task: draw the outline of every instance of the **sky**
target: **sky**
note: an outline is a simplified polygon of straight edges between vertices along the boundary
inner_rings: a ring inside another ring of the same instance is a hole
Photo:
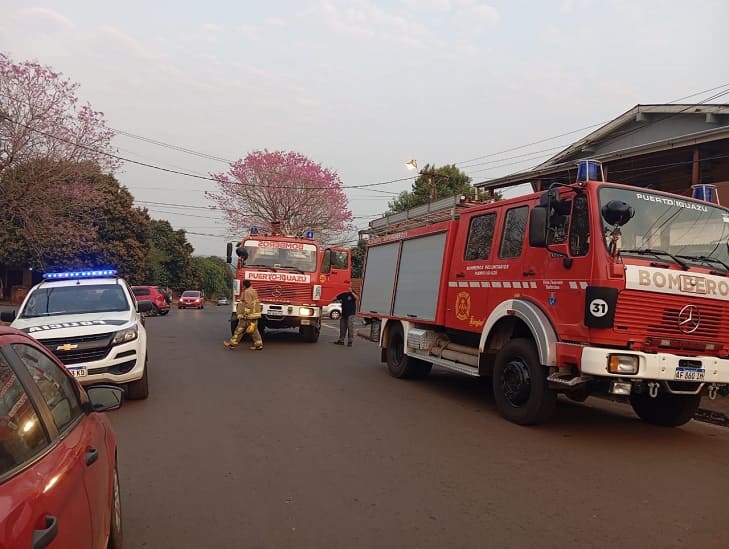
[[[0,49],[16,61],[35,60],[80,83],[79,97],[104,113],[109,127],[143,139],[117,134],[113,143],[122,157],[200,176],[228,170],[225,160],[238,160],[254,150],[294,150],[337,172],[346,188],[410,177],[403,163],[415,158],[420,166],[456,164],[476,183],[532,167],[637,104],[666,103],[729,82],[727,66],[729,4],[724,0],[551,0],[536,1],[424,0],[156,1],[127,0],[123,2],[2,0],[0,7]],[[216,183],[126,163],[116,175],[154,219],[168,219],[175,229],[185,229],[196,254],[223,256],[227,240],[244,233],[226,226],[204,193],[216,190]],[[413,184],[408,180],[375,187],[346,189],[357,228],[386,211],[389,200]],[[195,155],[149,143],[150,139],[208,155]],[[521,188],[507,191],[506,195],[524,192]]]

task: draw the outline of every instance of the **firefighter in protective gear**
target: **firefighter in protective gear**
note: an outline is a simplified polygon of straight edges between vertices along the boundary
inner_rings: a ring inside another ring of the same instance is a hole
[[[238,323],[234,332],[230,340],[224,341],[224,345],[231,349],[236,347],[244,333],[250,334],[252,342],[250,350],[263,350],[262,338],[258,330],[258,320],[261,316],[261,307],[257,292],[251,285],[249,280],[243,280],[244,290],[236,310],[238,318]]]

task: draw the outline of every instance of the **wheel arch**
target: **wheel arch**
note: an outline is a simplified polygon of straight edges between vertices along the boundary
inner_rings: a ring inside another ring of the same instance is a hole
[[[512,299],[501,302],[490,314],[483,328],[479,344],[479,352],[485,355],[492,355],[498,352],[508,340],[514,337],[530,337],[534,340],[541,364],[545,366],[557,366],[556,349],[557,335],[550,320],[541,308],[529,301],[521,299]]]

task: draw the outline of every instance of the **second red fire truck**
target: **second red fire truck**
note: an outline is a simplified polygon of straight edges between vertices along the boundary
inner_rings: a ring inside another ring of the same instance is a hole
[[[303,237],[281,235],[275,230],[267,234],[260,234],[256,228],[252,228],[248,236],[235,246],[237,258],[233,292],[234,300],[230,322],[231,334],[237,324],[236,307],[242,291],[242,281],[248,279],[257,291],[262,305],[262,315],[259,321],[259,329],[262,335],[268,329],[297,328],[303,341],[316,342],[320,334],[322,306],[329,304],[337,295],[349,289],[351,282],[351,257],[349,249],[332,247],[323,249],[310,231]],[[232,263],[233,244],[229,243],[227,249],[227,262]]]
[[[657,191],[605,182],[600,176],[567,184],[557,184],[541,192],[497,202],[470,204],[461,196],[428,205],[422,213],[410,212],[371,222],[359,315],[371,318],[371,337],[381,345],[381,356],[394,378],[425,377],[433,365],[471,376],[492,376],[495,403],[502,416],[521,425],[543,422],[553,413],[558,392],[580,402],[590,395],[608,395],[628,400],[639,417],[651,423],[675,427],[692,419],[704,394],[712,398],[729,393],[729,210],[713,203]],[[602,174],[598,165],[586,164],[595,173]]]

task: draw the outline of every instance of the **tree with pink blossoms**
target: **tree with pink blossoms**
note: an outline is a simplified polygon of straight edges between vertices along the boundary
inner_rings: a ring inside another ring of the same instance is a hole
[[[339,177],[335,172],[323,167],[301,154],[293,151],[262,151],[250,152],[245,158],[233,163],[227,173],[210,174],[218,181],[219,192],[206,193],[216,205],[216,209],[221,210],[232,234],[239,235],[252,226],[257,226],[263,232],[270,230],[272,222],[280,221],[280,230],[283,234],[302,235],[312,229],[320,242],[330,243],[341,239],[342,233],[352,230],[352,215]]]
[[[50,67],[32,61],[14,62],[7,54],[0,53],[0,175],[9,168],[34,160],[44,159],[59,162],[92,162],[111,172],[118,167],[119,161],[104,154],[113,152],[111,145],[113,131],[105,125],[103,113],[95,110],[88,104],[80,104],[76,93],[79,86]]]

